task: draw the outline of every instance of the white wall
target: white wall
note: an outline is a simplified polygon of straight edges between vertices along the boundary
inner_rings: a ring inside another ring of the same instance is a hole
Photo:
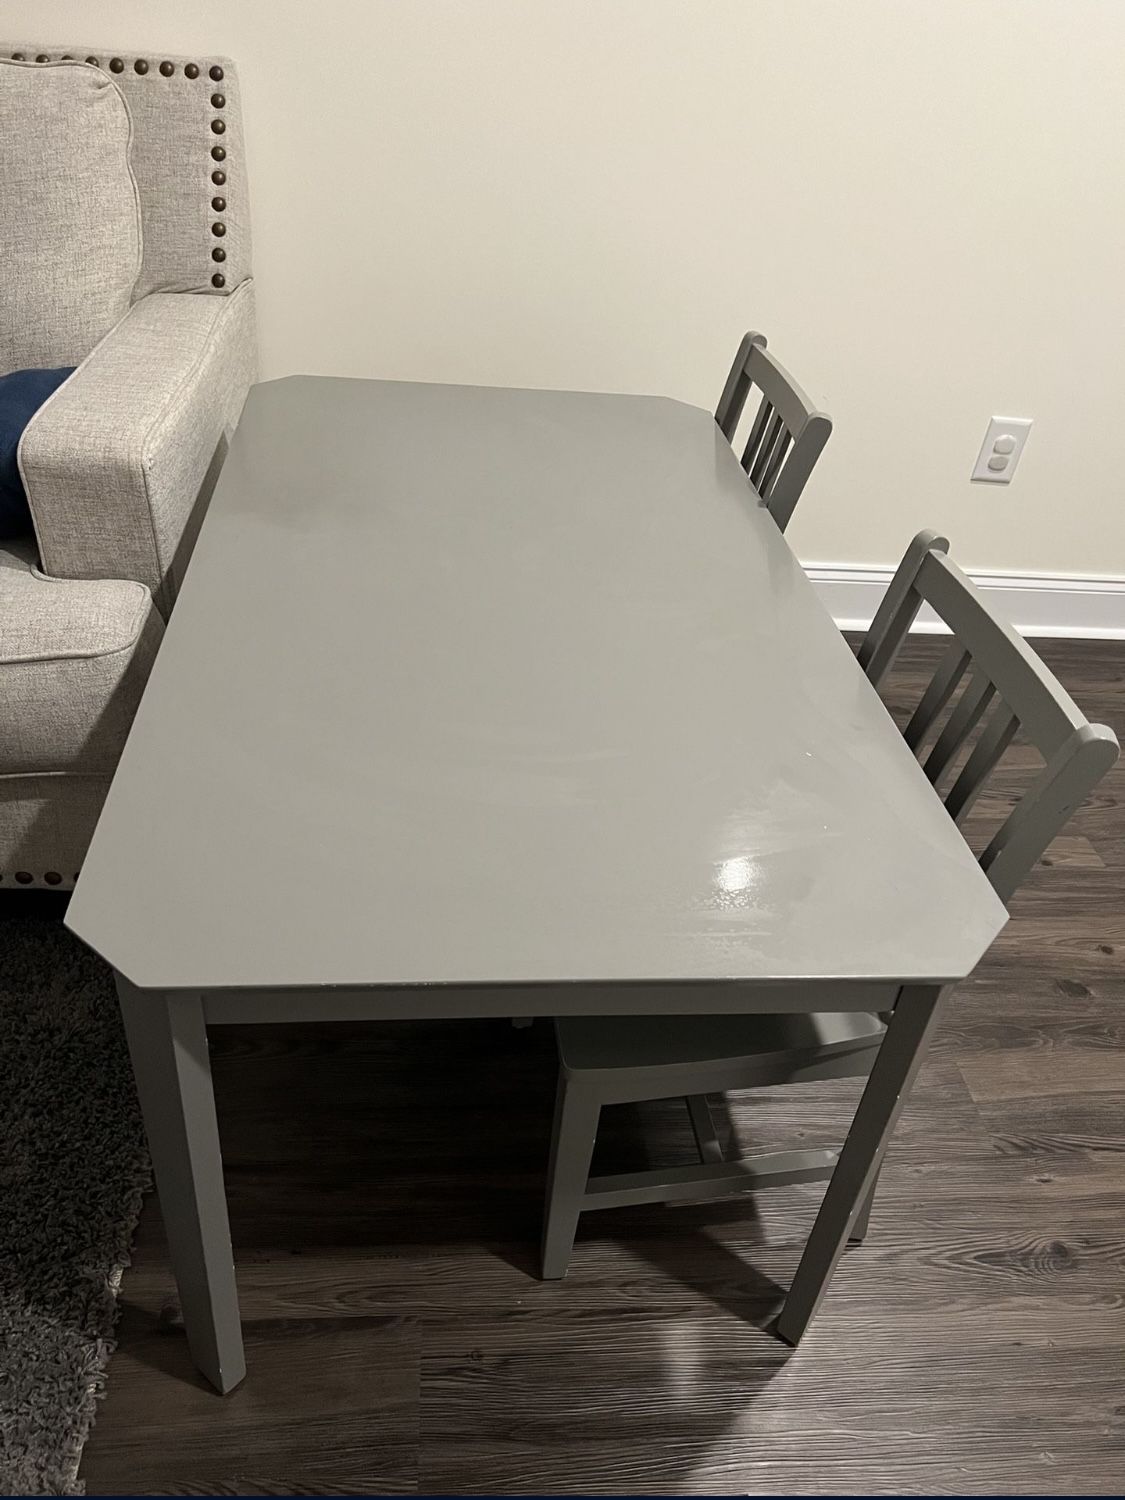
[[[822,562],[889,563],[922,523],[948,530],[959,559],[977,568],[1125,576],[1125,507],[1117,453],[1125,401],[1125,5],[1113,0],[351,0],[0,0],[0,36],[137,51],[232,55],[242,74],[252,187],[264,376],[301,370],[418,379],[656,391],[712,406],[740,333],[758,326],[838,425],[790,533],[803,558]],[[990,414],[1032,415],[1036,426],[1012,487],[970,486],[967,476]]]

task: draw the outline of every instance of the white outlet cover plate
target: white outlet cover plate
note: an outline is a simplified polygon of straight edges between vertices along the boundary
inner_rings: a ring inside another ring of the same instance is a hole
[[[1033,419],[995,416],[990,421],[982,445],[971,474],[971,481],[1006,484],[1011,481],[1029,434]]]

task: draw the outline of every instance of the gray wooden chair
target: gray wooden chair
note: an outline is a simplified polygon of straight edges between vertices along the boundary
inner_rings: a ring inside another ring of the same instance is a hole
[[[749,331],[742,340],[715,413],[718,426],[732,446],[751,388],[756,388],[762,394],[740,460],[750,483],[783,532],[832,429],[831,418],[815,409],[802,389],[768,351],[765,335]]]
[[[556,1020],[560,1073],[548,1184],[542,1258],[542,1276],[555,1279],[566,1274],[581,1211],[716,1195],[833,1177],[839,1153],[832,1150],[793,1150],[725,1161],[704,1095],[731,1089],[876,1073],[858,1110],[852,1134],[870,1129],[868,1098],[878,1080],[882,1039],[899,991],[873,984],[870,1013],[567,1018]],[[903,733],[939,797],[960,825],[1018,731],[1037,749],[1045,764],[1001,823],[978,859],[997,893],[1006,903],[1073,812],[1118,758],[1118,742],[1109,727],[1091,724],[1023,640],[993,616],[975,587],[945,555],[949,543],[925,531],[909,547],[857,656],[873,684],[880,685],[925,600],[954,634]],[[687,1101],[701,1164],[591,1178],[589,1171],[602,1106],[609,1104],[679,1096]],[[816,1309],[844,1243],[863,1237],[891,1124],[881,1125],[874,1168],[861,1182],[842,1170],[832,1181],[797,1275],[801,1295],[789,1297],[777,1327],[794,1344]],[[886,1070],[911,1078],[916,1071],[931,1023],[926,1020],[897,1045],[912,1055],[887,1060]]]

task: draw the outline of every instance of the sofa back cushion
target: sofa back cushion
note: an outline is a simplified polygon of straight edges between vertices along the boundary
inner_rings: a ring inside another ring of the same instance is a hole
[[[43,64],[0,59],[0,375],[18,368],[76,366],[128,309],[141,267],[142,247],[138,193],[130,165],[131,122],[125,101],[109,76],[82,62]]]
[[[94,63],[117,85],[127,103],[132,122],[131,163],[139,191],[143,228],[143,265],[133,294],[134,302],[154,291],[200,292],[221,297],[232,292],[250,275],[251,239],[239,83],[236,70],[228,58],[200,53],[192,56],[114,49],[92,43],[45,44],[33,41],[0,41],[0,56],[46,60],[46,66],[68,55]]]

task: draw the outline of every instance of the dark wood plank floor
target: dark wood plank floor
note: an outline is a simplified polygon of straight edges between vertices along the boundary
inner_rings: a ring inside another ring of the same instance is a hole
[[[123,1290],[120,1346],[82,1472],[91,1494],[320,1492],[1121,1493],[1125,1476],[1125,770],[1116,769],[1017,898],[1012,921],[975,978],[956,995],[891,1150],[868,1242],[845,1256],[826,1304],[799,1351],[791,1353],[759,1325],[794,1269],[819,1193],[800,1187],[722,1203],[587,1215],[568,1280],[544,1285],[533,1274],[554,1077],[549,1028],[516,1031],[502,1023],[231,1029],[215,1032],[213,1053],[249,1360],[248,1381],[224,1401],[194,1376],[177,1322],[157,1207],[150,1201]],[[730,1115],[745,1145],[838,1140],[858,1091],[848,1082],[737,1097]],[[1042,651],[1089,713],[1125,730],[1125,645],[1051,642]],[[661,1104],[618,1110],[603,1146],[606,1160],[691,1158],[683,1107]],[[913,688],[933,643],[912,646],[900,687]]]

